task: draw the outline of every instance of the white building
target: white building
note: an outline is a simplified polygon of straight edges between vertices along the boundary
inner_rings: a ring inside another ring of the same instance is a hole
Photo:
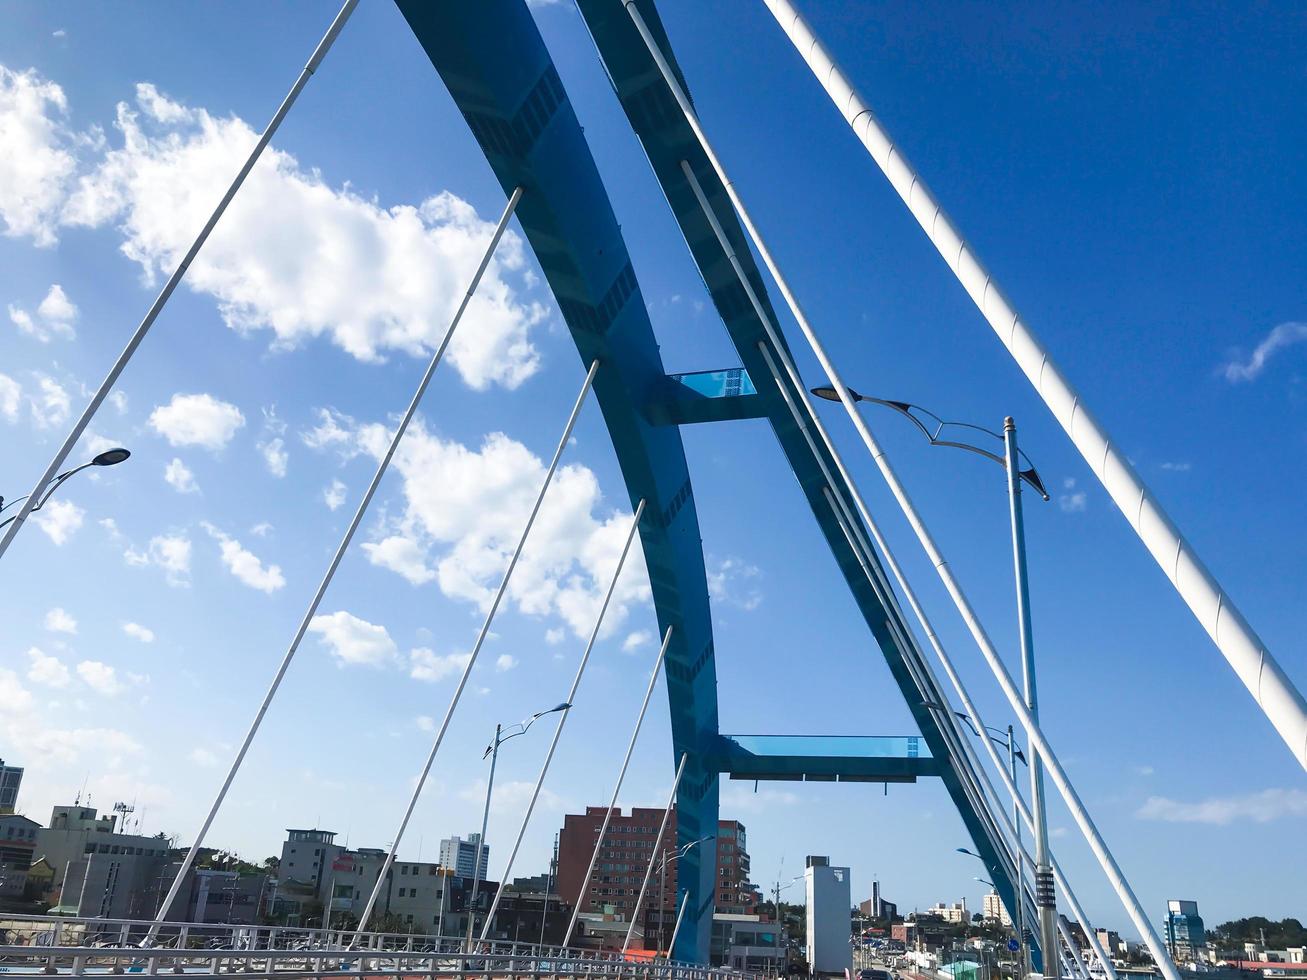
[[[850,870],[846,867],[832,867],[825,856],[808,856],[804,875],[807,901],[806,918],[806,954],[811,975],[832,974],[841,975],[852,968],[852,947],[850,941],[850,911],[851,905]]]
[[[476,874],[477,849],[480,845],[481,857],[480,870],[483,880],[489,867],[489,846],[482,844],[480,834],[472,833],[466,841],[457,836],[441,840],[439,862],[444,867],[450,869],[458,876],[470,878]]]
[[[996,891],[992,891],[984,897],[982,912],[983,918],[988,922],[996,922],[1005,927],[1011,927],[1012,921],[1005,908],[1000,897]]]
[[[964,898],[963,902],[946,904],[941,902],[929,908],[925,914],[943,919],[945,922],[966,924],[971,920],[968,911]]]

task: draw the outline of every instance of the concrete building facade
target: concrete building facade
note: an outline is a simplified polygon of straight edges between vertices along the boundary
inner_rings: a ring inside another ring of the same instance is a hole
[[[152,916],[162,894],[162,877],[171,858],[171,844],[166,838],[117,833],[117,815],[99,816],[95,808],[76,804],[53,806],[49,826],[37,831],[34,854],[37,859],[44,858],[53,868],[54,889],[49,898],[60,914],[117,918]]]
[[[832,867],[827,856],[807,856],[804,874],[807,904],[806,913],[806,956],[812,976],[837,974],[841,975],[852,969],[852,947],[850,943],[850,928],[851,888],[849,867]]]
[[[479,871],[482,876],[488,873],[490,854],[488,845],[482,843],[480,833],[472,833],[465,841],[457,835],[440,841],[439,864],[461,877],[470,878],[477,873],[477,848],[481,851]]]
[[[1006,928],[1011,928],[1012,920],[996,891],[992,891],[983,898],[982,914],[985,921],[991,923],[997,923]]]
[[[3,759],[0,759],[0,815],[14,814],[23,776],[24,768],[6,765]]]

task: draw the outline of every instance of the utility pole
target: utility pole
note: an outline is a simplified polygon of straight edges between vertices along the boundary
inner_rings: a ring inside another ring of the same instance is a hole
[[[1034,659],[1034,649],[1021,496],[1021,478],[1015,421],[1009,415],[1004,422],[1005,463],[1007,471],[1023,676],[1024,698],[1032,720],[1038,724],[1038,703]],[[1031,753],[1032,810],[1035,824],[1036,848],[1035,888],[1045,977],[1051,967],[1059,972],[1053,975],[1060,976],[1060,945],[1057,932],[1054,882],[1049,854],[1042,757],[1035,746],[1031,731],[1027,731],[1027,745]]]

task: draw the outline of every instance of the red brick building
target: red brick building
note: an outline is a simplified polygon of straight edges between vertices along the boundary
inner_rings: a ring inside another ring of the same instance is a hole
[[[633,808],[628,815],[615,808],[595,868],[583,895],[582,880],[589,863],[605,816],[605,807],[587,807],[584,814],[566,814],[559,840],[558,893],[565,903],[580,903],[581,912],[608,913],[630,922],[664,813],[658,808]],[[760,899],[749,880],[750,869],[745,827],[737,820],[720,820],[716,840],[699,845],[704,849],[715,846],[717,868],[714,900],[717,912],[752,913]],[[663,903],[663,917],[669,924],[675,917],[679,860],[668,865]],[[660,886],[657,874],[660,861],[656,863],[643,908],[643,917],[651,920],[656,928]],[[670,815],[661,850],[667,858],[676,852],[676,810]]]

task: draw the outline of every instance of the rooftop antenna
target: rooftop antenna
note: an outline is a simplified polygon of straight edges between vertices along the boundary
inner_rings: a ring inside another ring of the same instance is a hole
[[[135,806],[124,802],[115,802],[112,807],[113,813],[120,815],[120,825],[122,833],[126,833],[128,828],[128,821],[131,814],[135,812]]]
[[[80,806],[81,804],[82,797],[86,792],[86,787],[89,780],[89,771],[84,778],[82,786],[75,798],[75,806]],[[88,797],[88,806],[89,804],[89,795]]]

